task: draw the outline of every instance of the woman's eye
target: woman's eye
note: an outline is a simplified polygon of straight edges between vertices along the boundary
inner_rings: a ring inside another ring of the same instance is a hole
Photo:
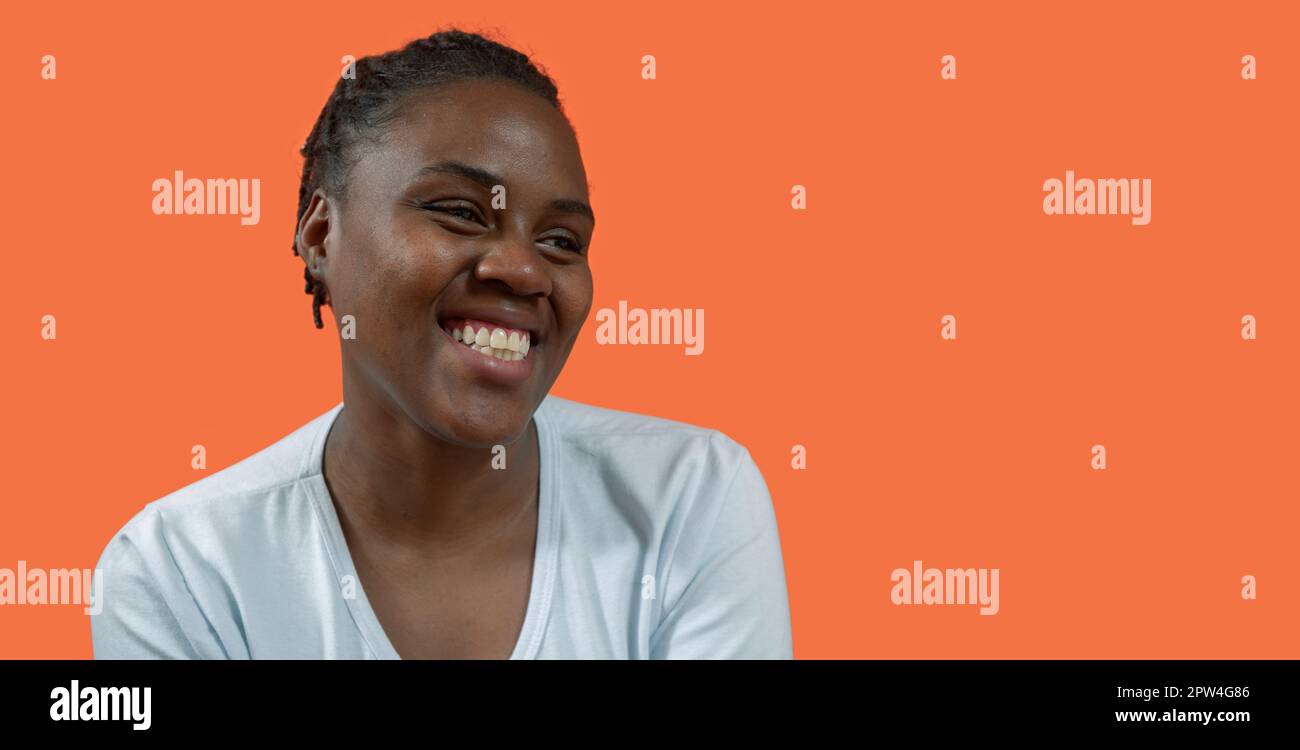
[[[478,217],[476,211],[471,208],[463,206],[451,206],[432,204],[427,203],[422,206],[427,209],[443,213],[447,213],[467,221],[478,221]]]
[[[556,237],[546,238],[546,240],[558,240],[565,244],[561,247],[563,247],[574,252],[580,252],[584,249],[582,245],[567,237],[560,236]]]

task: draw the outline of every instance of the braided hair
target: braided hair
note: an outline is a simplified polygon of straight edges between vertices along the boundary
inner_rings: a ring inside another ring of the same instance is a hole
[[[538,94],[563,114],[556,86],[543,67],[532,61],[528,55],[478,34],[450,28],[413,41],[398,50],[360,58],[354,63],[355,78],[340,76],[299,154],[304,158],[293,249],[295,256],[299,255],[297,229],[316,189],[321,187],[342,197],[347,174],[355,161],[348,161],[351,149],[358,139],[372,134],[396,118],[403,98],[412,92],[467,79],[506,79]],[[313,297],[312,307],[315,327],[324,328],[320,311],[326,291],[322,282],[314,278],[310,267],[304,267],[305,292]]]

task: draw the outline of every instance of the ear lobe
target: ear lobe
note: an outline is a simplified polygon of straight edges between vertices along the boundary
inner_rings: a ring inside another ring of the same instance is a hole
[[[322,291],[322,303],[328,305],[331,300],[328,286],[325,282],[322,272],[322,262],[319,257],[314,255],[311,259],[308,266],[310,274],[315,283]]]

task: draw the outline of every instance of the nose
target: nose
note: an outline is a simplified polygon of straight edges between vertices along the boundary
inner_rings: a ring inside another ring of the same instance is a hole
[[[486,251],[476,264],[475,275],[478,280],[486,283],[497,282],[506,286],[517,296],[549,295],[551,291],[551,280],[545,265],[545,261],[533,246],[529,238],[510,235],[490,243]]]

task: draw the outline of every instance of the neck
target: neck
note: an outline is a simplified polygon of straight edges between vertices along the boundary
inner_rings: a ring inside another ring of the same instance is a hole
[[[507,532],[536,503],[538,484],[538,437],[535,420],[531,420],[522,437],[505,447],[505,469],[493,469],[493,449],[455,444],[433,436],[398,410],[391,412],[365,399],[347,399],[327,437],[323,462],[324,478],[345,526],[379,535],[390,543],[445,555],[475,549],[481,541]]]

